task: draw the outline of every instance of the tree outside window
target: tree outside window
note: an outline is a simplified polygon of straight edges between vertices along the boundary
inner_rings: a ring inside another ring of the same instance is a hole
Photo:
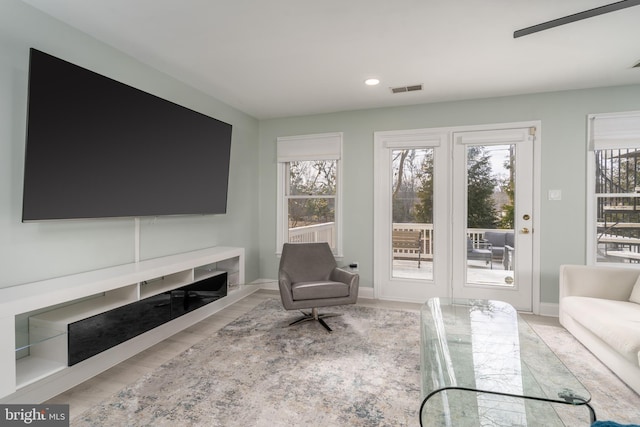
[[[510,146],[469,146],[467,160],[468,178],[467,182],[468,228],[513,228],[514,189],[513,182],[513,153],[509,152],[506,156],[507,160],[498,169],[509,173],[504,176],[498,176],[492,165],[491,150],[509,150]],[[394,223],[418,223],[433,224],[434,162],[434,149],[403,149],[394,151],[392,159],[394,175],[392,199]],[[498,195],[502,195],[502,200],[498,200]]]
[[[288,216],[289,236],[289,242],[316,241],[327,241],[335,249],[336,228],[337,160],[314,160],[312,161],[294,161],[287,163],[287,186],[286,199]]]

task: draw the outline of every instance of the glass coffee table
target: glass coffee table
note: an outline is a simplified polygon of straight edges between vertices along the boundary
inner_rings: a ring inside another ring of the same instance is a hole
[[[421,372],[423,401],[420,410],[420,426],[564,426],[569,419],[574,426],[577,419],[583,418],[589,426],[597,417],[589,404],[590,394],[515,310],[511,305],[500,301],[432,298],[421,308]]]

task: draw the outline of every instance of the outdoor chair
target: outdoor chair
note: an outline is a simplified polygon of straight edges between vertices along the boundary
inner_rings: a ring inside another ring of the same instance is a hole
[[[510,247],[512,250],[515,246],[514,239],[514,231],[484,231],[483,241],[491,244],[491,250],[493,255],[493,259],[503,261],[503,265],[505,259],[507,247]]]
[[[483,247],[481,248],[475,248],[472,240],[467,236],[467,260],[477,260],[486,261],[484,262],[490,266],[492,270],[492,256],[491,245],[490,243],[482,242],[478,243]]]
[[[318,307],[356,304],[359,286],[359,275],[338,268],[332,252],[328,244],[324,243],[284,243],[279,268],[279,289],[284,308],[288,310],[300,310],[304,316],[292,322],[290,326],[303,322],[315,320],[330,332],[332,331],[323,319],[339,315],[332,313],[318,314]],[[303,312],[302,309],[311,309],[311,312]]]
[[[418,268],[421,268],[422,244],[423,231],[419,230],[392,230],[392,249],[394,252],[394,259],[403,259],[403,255],[408,257],[412,254],[417,253]],[[396,250],[398,253],[396,256]]]

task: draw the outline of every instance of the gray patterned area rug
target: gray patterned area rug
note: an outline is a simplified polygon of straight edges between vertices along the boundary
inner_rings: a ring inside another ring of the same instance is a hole
[[[419,426],[420,383],[419,316],[418,312],[411,312],[355,306],[332,307],[326,310],[343,314],[326,320],[334,331],[329,334],[316,322],[287,327],[297,312],[286,312],[278,300],[268,300],[211,336],[100,404],[80,415],[72,422],[74,426],[278,426]]]

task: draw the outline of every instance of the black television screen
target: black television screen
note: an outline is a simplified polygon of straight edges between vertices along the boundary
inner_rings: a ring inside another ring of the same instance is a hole
[[[127,217],[196,214],[218,214],[226,212],[232,125],[220,121],[39,51],[31,48],[30,59],[27,125],[23,201],[23,221],[83,218]]]

